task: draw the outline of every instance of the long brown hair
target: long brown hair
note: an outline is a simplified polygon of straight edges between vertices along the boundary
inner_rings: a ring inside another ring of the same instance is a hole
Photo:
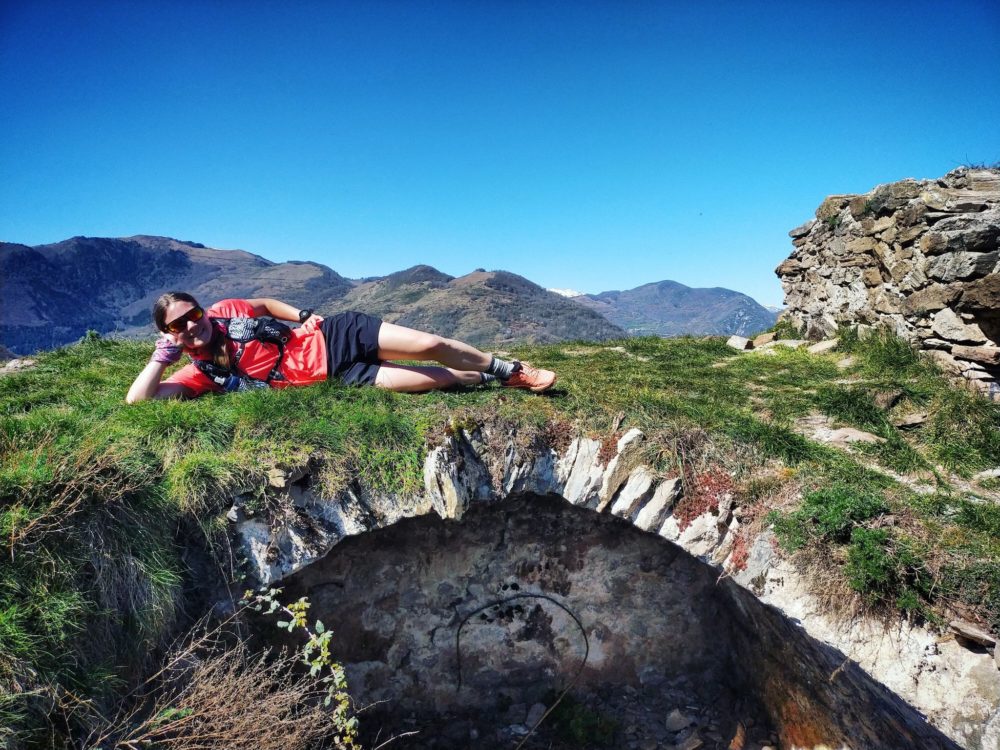
[[[199,303],[193,296],[185,292],[179,291],[170,291],[161,295],[154,304],[152,310],[152,316],[155,327],[162,332],[166,332],[166,310],[174,302],[183,301],[199,307]],[[227,349],[225,336],[216,335],[214,323],[212,329],[213,333],[207,348],[214,363],[226,369],[230,369],[231,364]]]

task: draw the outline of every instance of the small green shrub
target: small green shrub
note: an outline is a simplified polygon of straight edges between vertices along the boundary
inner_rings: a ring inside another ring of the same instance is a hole
[[[770,511],[766,518],[767,523],[772,526],[782,548],[792,552],[796,551],[806,545],[810,538],[807,525],[803,523],[801,519],[794,514],[784,514],[778,511]]]
[[[851,588],[869,598],[880,599],[892,591],[895,585],[896,567],[888,549],[889,534],[886,530],[859,528],[852,533],[848,554],[847,577]]]
[[[805,514],[812,520],[823,537],[835,541],[846,541],[851,535],[851,530],[857,525],[887,512],[888,508],[883,497],[847,486],[834,486],[809,493],[803,499],[803,504],[799,512]]]
[[[881,496],[846,485],[835,485],[805,494],[800,508],[789,515],[775,514],[770,519],[783,547],[792,551],[800,548],[811,540],[845,543],[851,539],[852,532],[859,524],[888,512],[888,507]]]
[[[848,551],[846,574],[850,587],[861,594],[867,603],[874,605],[891,605],[908,612],[921,611],[925,601],[931,594],[931,582],[923,562],[912,548],[911,544],[894,537],[888,530],[859,527],[853,530]]]
[[[1000,562],[980,560],[966,564],[956,563],[948,566],[941,572],[940,589],[940,596],[961,601],[973,607],[986,621],[994,633],[1000,632]]]
[[[888,193],[881,191],[876,191],[871,198],[867,199],[863,207],[862,212],[862,217],[876,217],[887,211],[891,204],[891,198]]]
[[[289,619],[276,621],[276,626],[291,633],[298,629],[303,630],[307,640],[298,655],[304,665],[309,666],[309,676],[320,680],[326,687],[326,694],[323,700],[324,707],[332,708],[330,716],[336,730],[335,743],[338,750],[350,750],[357,747],[359,724],[357,717],[352,715],[346,675],[343,665],[333,658],[331,650],[332,632],[318,618],[310,627],[307,612],[311,605],[305,597],[286,605],[277,598],[282,589],[271,588],[260,592],[246,591],[242,602],[264,615],[283,614]]]
[[[591,709],[567,694],[556,706],[551,715],[553,723],[561,737],[579,747],[606,747],[612,743],[618,726],[618,722]]]
[[[802,335],[802,331],[789,319],[784,319],[776,322],[769,332],[775,333],[775,339],[799,339]]]
[[[815,400],[818,407],[827,415],[864,429],[883,429],[889,426],[884,413],[876,404],[872,395],[865,388],[849,388],[837,385],[820,387]]]
[[[918,594],[913,589],[906,589],[896,598],[896,605],[899,610],[908,613],[917,614],[925,612],[926,608],[925,604]]]

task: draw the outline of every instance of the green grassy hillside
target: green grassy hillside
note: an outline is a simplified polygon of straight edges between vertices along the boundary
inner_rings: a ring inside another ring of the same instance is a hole
[[[739,354],[717,339],[630,339],[607,343],[575,343],[517,349],[519,357],[559,372],[558,390],[546,396],[488,388],[411,396],[332,385],[125,406],[124,392],[149,355],[149,344],[94,339],[40,356],[36,368],[0,377],[0,711],[0,741],[48,748],[101,724],[129,687],[154,668],[166,642],[195,615],[206,578],[204,561],[224,560],[225,513],[235,493],[249,493],[266,505],[268,468],[312,459],[330,492],[356,478],[375,490],[420,492],[423,456],[457,423],[487,422],[555,440],[579,433],[608,439],[633,426],[648,433],[646,460],[663,474],[682,474],[689,486],[723,471],[732,479],[744,522],[774,525],[785,549],[806,561],[823,560],[828,579],[859,606],[935,621],[958,612],[1000,633],[1000,517],[996,479],[971,480],[977,472],[1000,466],[1000,407],[949,384],[903,343],[885,336],[859,341],[845,335],[840,351],[825,355],[780,349],[774,355]],[[885,442],[849,453],[810,441],[794,429],[797,419],[816,414],[880,435]],[[916,409],[929,415],[923,425],[905,432],[893,426],[894,417]],[[238,571],[214,569],[222,583],[236,582]]]

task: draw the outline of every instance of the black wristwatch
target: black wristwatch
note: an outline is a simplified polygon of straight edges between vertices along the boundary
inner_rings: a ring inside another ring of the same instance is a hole
[[[301,309],[298,318],[300,323],[304,323],[313,313],[313,309]]]

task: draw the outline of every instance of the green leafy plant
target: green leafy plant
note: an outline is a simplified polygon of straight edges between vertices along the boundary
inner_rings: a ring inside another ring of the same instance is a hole
[[[282,589],[270,588],[262,592],[245,591],[243,601],[256,611],[266,615],[272,615],[279,612],[287,615],[289,619],[275,622],[278,627],[291,633],[297,630],[303,630],[308,639],[300,653],[302,663],[309,667],[310,676],[319,677],[326,686],[325,706],[333,708],[331,717],[338,731],[336,741],[341,748],[357,748],[358,718],[351,715],[350,697],[347,691],[347,680],[343,665],[332,657],[330,646],[333,634],[318,618],[310,628],[307,614],[310,604],[306,597],[286,605],[278,599]]]
[[[802,331],[796,326],[794,322],[788,319],[784,319],[775,323],[775,325],[768,331],[774,333],[776,339],[797,339],[801,337]]]
[[[801,508],[789,514],[774,513],[770,519],[783,545],[790,550],[796,550],[813,539],[837,542],[847,542],[852,536],[852,531],[860,524],[887,512],[888,508],[882,496],[846,485],[836,485],[807,493],[803,498]]]
[[[876,191],[872,197],[866,200],[861,213],[862,217],[874,217],[879,215],[889,207],[889,196]]]
[[[195,712],[190,708],[183,708],[169,707],[159,712],[154,718],[151,723],[151,728],[158,728],[171,722],[189,717]]]
[[[849,585],[858,592],[871,604],[892,604],[904,611],[910,612],[921,611],[924,607],[923,600],[929,595],[931,583],[923,562],[909,543],[893,536],[889,530],[858,527],[852,531],[846,570]]]
[[[555,708],[552,713],[553,723],[558,732],[564,739],[581,747],[607,747],[613,740],[618,724],[615,720],[607,717],[585,705],[568,694]]]

